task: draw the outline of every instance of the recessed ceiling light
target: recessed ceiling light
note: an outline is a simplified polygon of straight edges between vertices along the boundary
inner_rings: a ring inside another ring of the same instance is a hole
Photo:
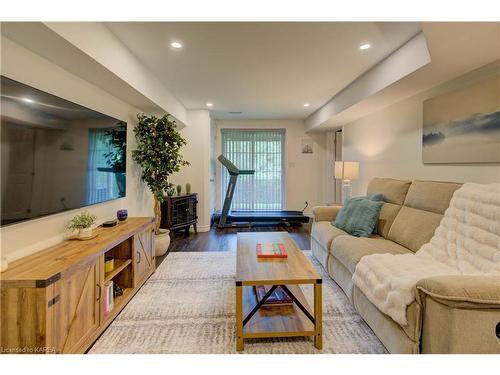
[[[208,107],[213,107],[213,103],[209,102],[207,102],[206,105]]]
[[[367,43],[360,45],[359,48],[361,50],[366,50],[370,48],[371,48],[371,44]]]
[[[179,41],[175,41],[170,43],[171,47],[175,49],[179,49],[183,47],[182,43],[178,42]]]
[[[304,103],[303,105],[304,107],[308,107],[311,105],[308,103]]]
[[[29,98],[26,97],[22,98],[22,100],[28,103],[34,103],[34,100],[33,100]]]

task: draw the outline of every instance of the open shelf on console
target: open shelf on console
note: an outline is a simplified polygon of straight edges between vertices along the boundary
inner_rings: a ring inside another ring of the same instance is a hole
[[[129,238],[106,252],[104,257],[112,257],[114,260],[114,267],[112,271],[105,273],[104,278],[104,282],[112,281],[124,289],[133,287],[133,266],[132,262],[133,246],[133,238]]]
[[[112,280],[116,275],[125,269],[125,267],[126,267],[132,263],[132,259],[118,259],[114,261],[114,268],[111,272],[105,273],[105,282]]]

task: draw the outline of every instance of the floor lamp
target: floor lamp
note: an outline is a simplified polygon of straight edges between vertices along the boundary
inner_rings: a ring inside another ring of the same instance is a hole
[[[351,181],[357,179],[359,175],[359,162],[351,161],[335,161],[335,179],[343,179],[343,184],[342,205],[351,197],[352,186]]]

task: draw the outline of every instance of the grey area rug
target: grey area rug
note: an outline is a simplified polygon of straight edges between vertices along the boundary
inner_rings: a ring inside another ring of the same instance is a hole
[[[235,353],[235,302],[234,281],[236,252],[180,252],[169,254],[152,276],[92,347],[90,353]],[[339,286],[331,279],[309,251],[304,251],[323,277],[323,333],[324,339],[322,351],[315,349],[311,338],[262,339],[246,340],[244,353],[290,353],[386,353],[386,350],[371,330],[356,312]],[[312,305],[312,287],[302,286],[303,290]]]

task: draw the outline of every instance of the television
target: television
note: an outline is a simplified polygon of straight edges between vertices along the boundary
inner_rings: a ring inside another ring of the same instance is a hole
[[[1,75],[1,100],[0,104],[1,124],[1,182],[1,226],[6,225],[120,198],[126,196],[126,156],[127,126],[125,122],[39,90]]]

